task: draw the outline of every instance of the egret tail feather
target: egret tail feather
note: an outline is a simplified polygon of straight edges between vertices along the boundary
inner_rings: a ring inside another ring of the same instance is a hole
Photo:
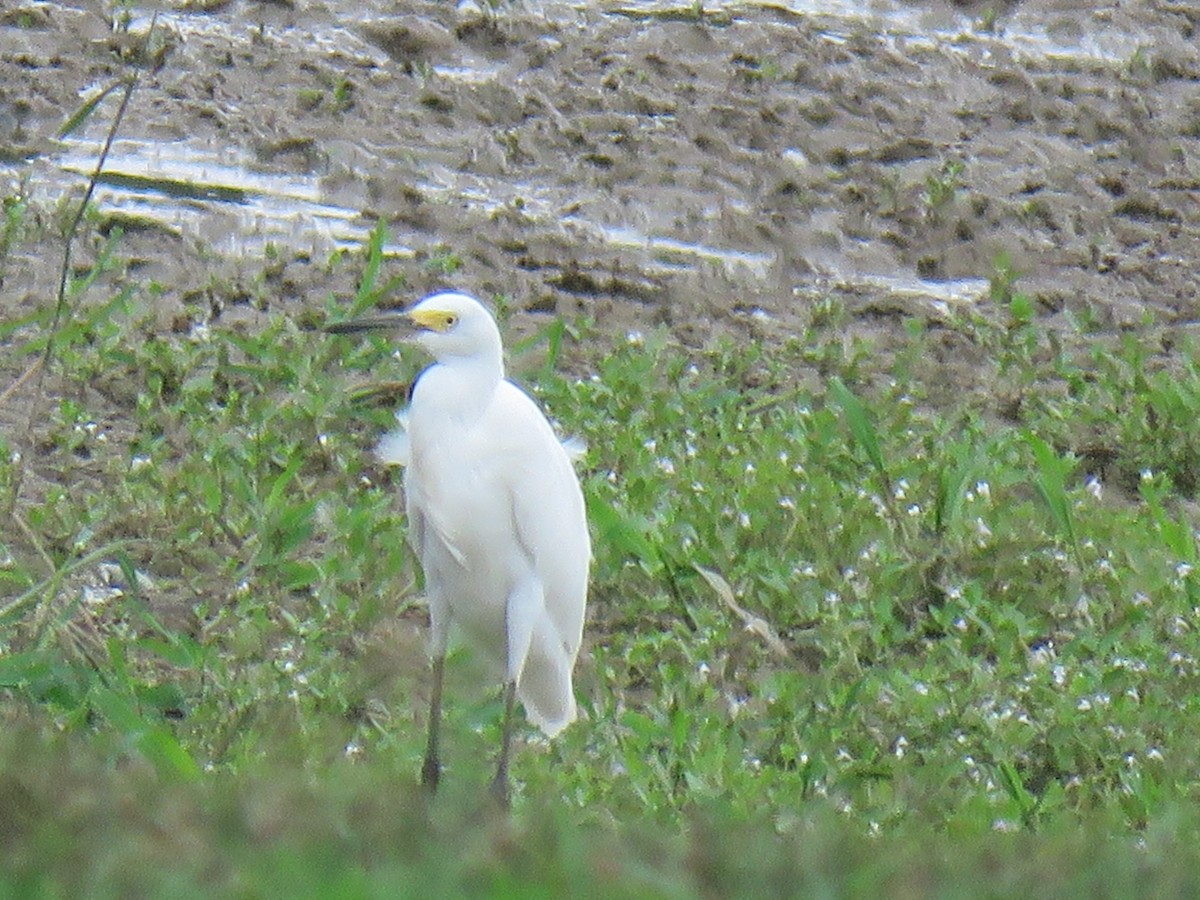
[[[549,738],[553,738],[577,718],[577,710],[571,675],[573,661],[562,647],[554,648],[544,636],[536,634],[517,685],[517,695],[525,709],[528,719]]]

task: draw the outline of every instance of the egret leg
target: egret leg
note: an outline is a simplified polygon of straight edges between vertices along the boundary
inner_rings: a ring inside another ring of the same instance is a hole
[[[509,807],[508,768],[511,742],[513,715],[516,693],[516,681],[509,681],[505,688],[505,709],[502,730],[502,739],[497,770],[491,785],[491,794],[502,807]]]
[[[445,655],[439,654],[433,658],[433,679],[429,717],[427,746],[422,771],[422,784],[432,793],[436,791],[441,771],[440,756],[440,728],[442,693]]]

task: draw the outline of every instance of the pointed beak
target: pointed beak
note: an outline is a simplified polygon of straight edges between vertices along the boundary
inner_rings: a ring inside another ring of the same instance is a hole
[[[407,311],[397,311],[335,323],[327,324],[324,329],[327,333],[336,334],[354,334],[377,331],[403,331],[407,332],[413,329],[414,320]]]

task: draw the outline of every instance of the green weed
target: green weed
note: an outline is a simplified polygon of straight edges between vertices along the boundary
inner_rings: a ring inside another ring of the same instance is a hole
[[[595,545],[590,621],[577,684],[584,719],[549,746],[529,737],[514,765],[520,786],[514,819],[490,821],[469,791],[499,733],[501,703],[464,689],[447,711],[448,791],[429,806],[417,791],[424,703],[423,611],[394,480],[368,453],[398,401],[361,385],[409,382],[424,361],[381,340],[337,341],[311,326],[391,302],[404,278],[389,273],[382,225],[361,252],[332,262],[360,272],[355,297],[294,315],[263,313],[253,329],[208,319],[190,331],[156,326],[156,290],[127,281],[118,233],[72,285],[72,314],[49,336],[50,306],[0,324],[9,378],[50,343],[62,389],[24,435],[0,441],[0,505],[15,522],[0,545],[0,801],[12,812],[0,843],[7,888],[46,892],[250,891],[269,882],[369,893],[399,878],[436,892],[527,889],[557,894],[580,882],[639,897],[811,890],[969,894],[986,871],[1002,892],[1036,884],[1064,895],[1144,882],[1144,868],[1180,891],[1193,886],[1199,659],[1191,435],[1200,383],[1190,346],[1149,329],[1104,346],[1047,331],[1007,260],[996,262],[989,315],[954,324],[985,350],[1001,391],[1020,398],[1013,411],[924,404],[938,380],[915,323],[892,363],[830,326],[850,313],[817,302],[810,330],[777,347],[723,342],[687,351],[661,331],[615,341],[585,323],[553,322],[509,352],[539,356],[526,385],[588,449],[582,474]],[[479,683],[472,659],[452,653],[448,678]]]

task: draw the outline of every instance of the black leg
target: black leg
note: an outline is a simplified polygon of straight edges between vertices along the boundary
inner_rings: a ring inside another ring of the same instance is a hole
[[[509,804],[508,769],[516,686],[515,681],[507,684],[505,688],[505,709],[502,730],[502,740],[497,771],[491,785],[491,794],[502,807],[508,808]]]
[[[437,789],[441,769],[439,749],[442,690],[445,658],[443,654],[433,659],[433,680],[429,719],[427,748],[422,769],[422,783],[432,794]]]

